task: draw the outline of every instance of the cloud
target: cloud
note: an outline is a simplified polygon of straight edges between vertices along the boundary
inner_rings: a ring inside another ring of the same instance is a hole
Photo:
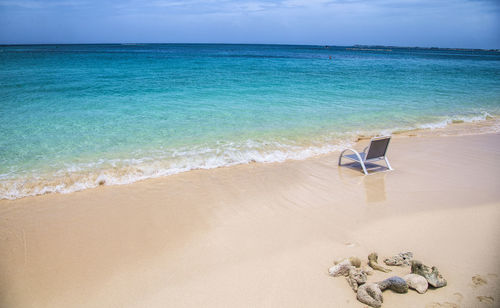
[[[40,9],[45,8],[78,6],[85,4],[87,3],[83,1],[64,0],[56,1],[47,1],[25,0],[18,0],[14,1],[0,1],[0,6],[9,7],[17,7],[27,9]]]

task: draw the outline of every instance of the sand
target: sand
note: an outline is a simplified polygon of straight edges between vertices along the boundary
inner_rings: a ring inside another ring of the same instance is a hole
[[[54,194],[0,202],[0,307],[355,307],[363,307],[343,277],[333,278],[327,272],[335,259],[355,255],[366,261],[367,254],[376,250],[382,259],[400,252],[409,251],[426,264],[437,266],[448,281],[448,287],[431,290],[422,295],[412,291],[404,295],[384,291],[384,307],[490,307],[500,305],[500,134],[437,137],[432,135],[394,138],[388,153],[394,170],[365,176],[355,167],[337,167],[338,152],[305,160],[271,164],[251,164],[211,170],[199,170],[124,186],[109,186],[65,195]],[[403,275],[409,272],[407,268],[395,268],[389,275],[377,271],[368,281],[377,281],[392,275]],[[356,148],[362,149],[366,141],[362,141]]]

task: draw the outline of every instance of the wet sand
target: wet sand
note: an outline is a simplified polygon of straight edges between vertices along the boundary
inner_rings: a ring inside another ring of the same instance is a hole
[[[419,294],[412,290],[404,295],[384,291],[384,307],[454,307],[492,307],[500,302],[500,133],[439,137],[433,135],[394,138],[389,148],[389,157],[394,170],[365,176],[356,167],[337,167],[338,152],[302,161],[292,161],[276,164],[251,164],[211,170],[201,170],[120,186],[107,186],[66,195],[56,194],[0,202],[0,307],[282,307],[363,307],[343,277],[331,278],[327,271],[335,259],[355,255],[364,259],[370,252],[377,251],[381,259],[408,250],[426,264],[438,266],[449,286]],[[391,274],[376,272],[368,281],[409,273],[409,268],[395,268]],[[361,150],[366,140],[355,146]]]

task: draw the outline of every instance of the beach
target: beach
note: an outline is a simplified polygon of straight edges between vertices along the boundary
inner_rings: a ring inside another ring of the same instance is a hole
[[[417,259],[430,266],[436,266],[448,282],[448,286],[419,294],[411,289],[407,295],[384,291],[384,307],[492,307],[498,305],[500,292],[500,227],[498,223],[500,216],[500,133],[465,128],[472,134],[435,134],[431,132],[396,134],[391,142],[388,155],[394,171],[363,175],[357,167],[337,167],[339,151],[300,160],[290,160],[280,163],[252,163],[207,170],[196,170],[126,185],[104,186],[69,194],[49,194],[12,200],[0,200],[0,307],[344,307],[363,307],[343,277],[330,277],[327,270],[335,260],[356,255],[366,264],[368,253],[379,253],[379,261],[401,252],[411,251]],[[374,282],[395,275],[402,276],[410,272],[409,267],[392,267],[392,273],[375,272],[367,281]],[[368,141],[362,138],[354,147],[361,150]]]
[[[230,0],[218,1],[100,1],[27,0],[0,2],[0,308],[268,307],[437,308],[500,307],[500,1],[369,1],[365,0],[309,1]]]

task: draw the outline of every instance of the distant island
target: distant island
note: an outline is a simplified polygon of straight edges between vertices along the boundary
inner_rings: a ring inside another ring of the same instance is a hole
[[[435,50],[458,51],[481,51],[496,52],[500,52],[500,49],[481,49],[459,48],[453,48],[431,47],[420,47],[416,46],[412,47],[408,46],[396,46],[374,45],[365,45],[357,44],[352,46],[349,50],[373,50],[386,51],[390,51],[393,49],[410,49],[431,50]]]

